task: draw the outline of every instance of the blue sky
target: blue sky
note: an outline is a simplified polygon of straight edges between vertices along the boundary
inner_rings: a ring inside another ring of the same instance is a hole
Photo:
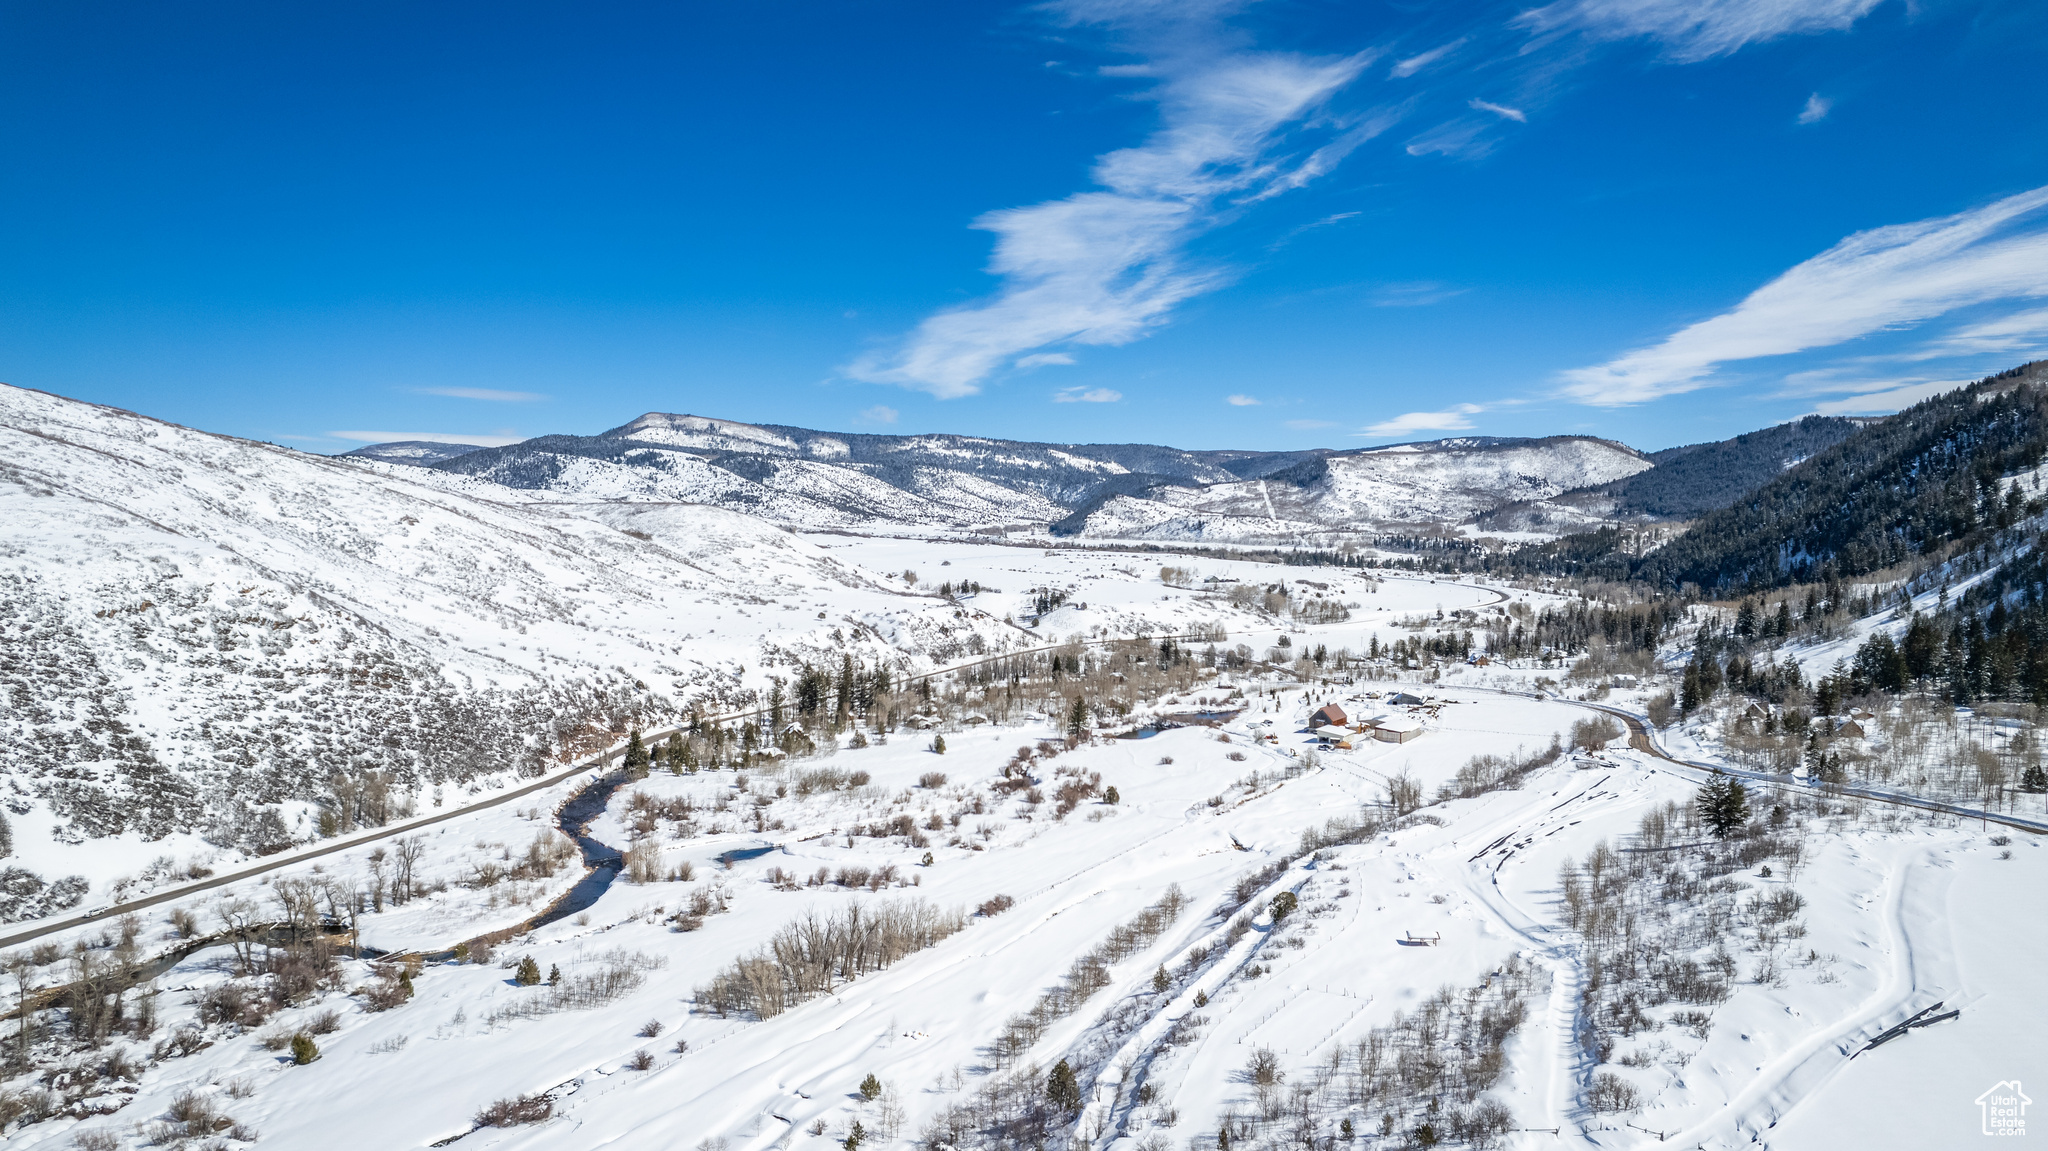
[[[1873,413],[2048,352],[2048,6],[2020,0],[1559,0],[1546,6],[1091,1],[1025,6],[842,1],[740,5],[4,5],[0,24],[0,380],[329,453],[387,433],[484,440],[601,430],[653,409],[835,429],[1267,448],[1352,446],[1453,434],[1601,433],[1647,449],[1722,437],[1812,412]]]

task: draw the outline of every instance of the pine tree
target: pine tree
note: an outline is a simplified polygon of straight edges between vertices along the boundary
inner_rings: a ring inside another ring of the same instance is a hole
[[[555,986],[560,984],[562,980],[562,975],[558,965],[551,964],[548,979],[549,986]]]
[[[641,779],[646,777],[651,762],[649,754],[642,740],[640,731],[636,728],[631,731],[624,755],[623,764],[629,779]]]
[[[2032,793],[2048,791],[2048,772],[2044,772],[2043,766],[2037,762],[2027,766],[2022,775],[2020,785],[2021,790]]]
[[[293,1062],[297,1065],[307,1065],[319,1058],[320,1054],[316,1044],[310,1035],[302,1032],[293,1036],[290,1046]]]
[[[1746,823],[1749,816],[1748,793],[1740,781],[1717,773],[1699,788],[1695,800],[1695,808],[1699,818],[1709,826],[1716,838],[1726,839]]]
[[[858,1090],[863,1100],[871,1102],[880,1096],[883,1091],[883,1086],[876,1075],[869,1073],[860,1084]]]
[[[1103,796],[1104,802],[1111,805],[1117,805],[1120,801],[1120,795],[1117,788],[1112,785],[1106,789]]]
[[[935,735],[930,749],[936,754],[942,755],[946,753],[946,746],[943,735]]]
[[[1082,1104],[1081,1092],[1076,1076],[1067,1061],[1062,1059],[1054,1067],[1048,1079],[1046,1091],[1049,1102],[1056,1108],[1071,1113],[1079,1110]]]
[[[1089,724],[1089,716],[1086,701],[1082,696],[1076,696],[1071,704],[1067,719],[1067,733],[1077,740],[1086,734]]]
[[[1227,1121],[1219,1127],[1217,1138],[1217,1145],[1218,1151],[1230,1151],[1231,1143],[1231,1137],[1229,1125]]]
[[[1274,897],[1270,905],[1270,909],[1273,921],[1277,924],[1298,907],[1298,898],[1292,891],[1283,891]]]
[[[1163,993],[1170,987],[1170,978],[1161,964],[1157,969],[1152,979],[1152,985],[1155,992]]]
[[[541,982],[541,976],[537,963],[530,955],[522,958],[517,970],[515,979],[519,986],[535,986]]]
[[[863,1125],[856,1119],[842,1145],[846,1151],[856,1151],[866,1138],[866,1132]]]

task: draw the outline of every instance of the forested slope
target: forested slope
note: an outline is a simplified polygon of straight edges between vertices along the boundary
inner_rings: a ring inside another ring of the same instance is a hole
[[[1813,455],[1727,507],[1702,516],[1690,531],[1662,548],[1639,557],[1621,553],[1622,534],[1611,530],[1574,536],[1503,559],[1501,567],[1645,582],[1674,591],[1690,584],[1710,594],[1728,594],[1870,573],[1976,542],[1984,533],[2016,523],[2035,491],[2019,491],[2005,477],[2037,466],[2048,453],[2048,361],[2039,361],[1922,402]]]

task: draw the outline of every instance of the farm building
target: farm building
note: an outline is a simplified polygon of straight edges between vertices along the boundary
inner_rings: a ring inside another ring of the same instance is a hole
[[[1348,721],[1346,714],[1340,706],[1333,702],[1325,704],[1310,716],[1308,726],[1312,728],[1320,728],[1328,726],[1344,726]]]
[[[1424,730],[1424,725],[1418,720],[1399,718],[1382,721],[1372,732],[1374,738],[1385,742],[1406,743],[1420,736]]]

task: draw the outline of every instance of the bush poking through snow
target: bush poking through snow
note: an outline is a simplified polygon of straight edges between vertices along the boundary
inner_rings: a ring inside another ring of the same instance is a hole
[[[998,894],[980,904],[977,910],[982,917],[992,917],[1005,911],[1014,906],[1015,899],[1005,894]]]
[[[537,986],[541,981],[542,977],[536,961],[530,955],[522,958],[518,966],[515,978],[516,983],[520,986]]]
[[[291,1052],[293,1064],[302,1066],[320,1059],[320,1052],[311,1035],[301,1032],[291,1039]]]
[[[659,1019],[650,1019],[641,1027],[637,1033],[639,1037],[650,1038],[656,1038],[664,1032],[664,1025]]]
[[[889,966],[901,958],[939,942],[965,926],[965,916],[957,910],[938,909],[918,898],[897,903],[850,904],[826,918],[811,913],[782,927],[760,951],[737,960],[694,993],[697,1004],[723,1015],[747,1011],[762,1019],[771,1018],[796,1005],[831,992],[838,984]]]
[[[948,780],[947,774],[942,772],[926,772],[921,775],[919,779],[920,786],[928,790],[936,790],[944,786]]]
[[[636,1071],[650,1071],[656,1066],[656,1057],[649,1051],[642,1049],[635,1053],[627,1062],[626,1066]]]
[[[478,1112],[474,1120],[479,1127],[508,1127],[544,1122],[552,1113],[552,1101],[546,1095],[524,1095],[493,1102]]]

